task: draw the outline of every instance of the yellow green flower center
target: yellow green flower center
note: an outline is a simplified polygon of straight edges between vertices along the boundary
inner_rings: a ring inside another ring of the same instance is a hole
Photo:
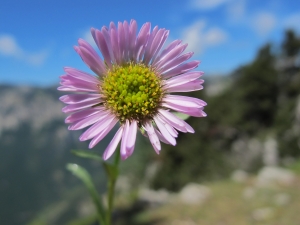
[[[158,107],[161,101],[163,94],[160,77],[150,68],[142,64],[133,64],[131,63],[123,66],[115,66],[110,70],[104,78],[101,86],[105,99],[104,105],[115,113],[122,124],[126,119],[133,120],[137,120],[141,126],[144,121],[152,118],[157,112]]]

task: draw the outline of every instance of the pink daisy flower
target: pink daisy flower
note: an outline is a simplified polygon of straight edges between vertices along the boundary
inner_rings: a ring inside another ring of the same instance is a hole
[[[91,32],[95,42],[102,54],[102,59],[86,41],[79,39],[79,46],[73,47],[85,63],[97,76],[94,76],[76,69],[68,67],[64,68],[65,74],[60,77],[61,81],[58,90],[77,93],[61,96],[60,100],[67,105],[61,111],[70,114],[64,121],[69,124],[68,130],[77,130],[89,127],[80,137],[80,141],[91,140],[88,148],[92,148],[106,136],[118,122],[120,126],[104,153],[102,159],[107,160],[113,153],[121,140],[120,154],[123,160],[133,154],[138,127],[144,135],[148,137],[155,151],[159,154],[161,147],[160,141],[176,146],[177,131],[194,133],[193,128],[183,120],[175,116],[172,111],[180,112],[194,117],[205,117],[206,115],[203,109],[206,103],[200,99],[172,94],[174,92],[186,92],[202,90],[204,81],[200,78],[204,73],[200,71],[191,71],[199,65],[199,61],[185,62],[192,57],[193,52],[183,53],[187,46],[177,39],[163,49],[162,48],[169,34],[167,29],[159,29],[156,25],[151,32],[151,23],[145,23],[136,37],[137,25],[135,20],[120,22],[117,27],[112,21],[109,27],[104,27],[100,30],[92,28]]]

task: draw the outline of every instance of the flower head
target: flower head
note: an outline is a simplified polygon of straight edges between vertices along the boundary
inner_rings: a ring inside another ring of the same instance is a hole
[[[108,159],[114,152],[118,144],[122,139],[120,151],[122,160],[127,158],[133,153],[136,139],[136,135],[138,127],[149,139],[154,149],[158,154],[161,149],[160,141],[176,146],[177,131],[194,133],[193,128],[184,121],[174,115],[171,111],[175,111],[197,117],[202,117],[206,116],[203,110],[206,103],[200,99],[170,94],[174,92],[189,92],[203,89],[203,80],[199,79],[204,72],[192,71],[201,62],[197,61],[185,62],[193,56],[193,52],[183,53],[188,44],[182,44],[180,40],[173,41],[165,48],[161,50],[169,34],[169,30],[159,29],[156,25],[151,32],[151,23],[145,23],[136,37],[137,25],[135,19],[129,22],[118,23],[118,27],[111,22],[109,28],[104,26],[101,30],[91,29],[92,36],[102,54],[103,60],[86,41],[79,39],[79,46],[74,47],[76,51],[89,68],[94,72],[96,76],[68,67],[64,68],[66,74],[61,76],[61,85],[57,90],[76,92],[76,93],[62,96],[60,100],[68,105],[61,110],[65,113],[71,113],[64,121],[69,124],[69,130],[77,130],[89,127],[80,137],[80,141],[91,140],[88,148],[92,148],[108,134],[119,121],[120,127],[104,152],[103,156],[104,160]]]

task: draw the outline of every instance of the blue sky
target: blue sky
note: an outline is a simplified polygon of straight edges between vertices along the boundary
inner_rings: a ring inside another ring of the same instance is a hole
[[[36,85],[41,86],[54,85],[59,82],[58,77],[63,74],[63,66],[69,66],[90,72],[73,49],[77,42],[78,38],[83,38],[91,42],[90,27],[100,28],[104,25],[108,26],[111,20],[115,22],[133,19],[137,20],[139,27],[146,22],[151,22],[153,27],[157,25],[170,30],[169,41],[180,39],[189,44],[188,51],[195,51],[193,58],[202,62],[199,68],[205,72],[207,76],[218,74],[226,74],[241,65],[249,62],[253,59],[258,48],[267,42],[280,43],[283,37],[283,31],[287,28],[293,28],[300,34],[300,4],[298,0],[179,0],[130,0],[126,1],[120,0],[101,1],[93,0],[1,0],[0,7],[0,82],[19,85]]]

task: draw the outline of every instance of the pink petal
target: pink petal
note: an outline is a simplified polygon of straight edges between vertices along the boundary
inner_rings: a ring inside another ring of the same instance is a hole
[[[99,83],[99,80],[94,76],[82,71],[75,69],[76,68],[65,67],[64,70],[67,74],[71,76],[80,80],[81,80],[92,83]]]
[[[173,69],[178,66],[182,63],[186,61],[192,57],[193,53],[194,52],[190,52],[185,54],[184,54],[178,57],[173,60],[170,61],[161,67],[159,67],[157,68],[160,73],[164,73],[168,72],[168,71]]]
[[[124,56],[125,48],[127,43],[125,43],[126,39],[125,41],[125,33],[123,25],[120,21],[118,24],[118,38],[119,46],[120,58],[122,59],[121,62],[122,63],[126,62],[125,60],[124,62],[123,54]]]
[[[112,21],[110,24],[110,30],[109,28],[110,34],[111,45],[112,47],[113,53],[117,64],[120,64],[121,62],[121,58],[119,46],[118,41],[118,32],[116,28],[114,23]]]
[[[96,82],[90,82],[86,80],[84,80],[78,79],[72,76],[67,74],[60,77],[61,81],[60,84],[63,86],[76,89],[92,91],[92,92],[99,91],[98,85],[100,84],[100,81]]]
[[[116,124],[118,120],[116,119],[115,119],[103,130],[102,131],[102,132],[95,136],[91,141],[89,145],[89,148],[92,148],[104,138],[111,130],[115,125]]]
[[[189,133],[193,133],[195,132],[193,128],[187,123],[183,120],[182,120],[177,117],[172,113],[166,111],[164,110],[160,110],[165,112],[163,113],[166,115],[159,113],[160,118],[166,123],[178,130],[184,133],[189,132]],[[179,120],[182,124],[180,127],[178,123],[175,123],[173,119],[171,121],[170,118],[174,117]],[[166,112],[169,113],[169,115],[165,113]]]
[[[123,125],[124,127],[124,131],[122,137],[121,147],[120,151],[121,155],[121,159],[124,160],[127,158],[127,150],[126,148],[127,142],[130,126],[129,122],[127,119],[125,125]]]
[[[184,121],[183,120],[184,124],[185,128],[186,128],[187,132],[191,133],[195,133],[194,129],[187,123]]]
[[[171,103],[172,104],[176,106],[182,107],[187,109],[194,108],[200,108],[201,106],[193,101],[189,101],[188,99],[184,100],[182,100],[179,98],[168,98],[168,96],[167,96],[163,98],[163,102]]]
[[[153,60],[152,65],[156,64],[159,61],[173,49],[177,46],[181,44],[182,41],[180,40],[175,40],[169,44],[158,56],[154,57],[153,56]]]
[[[203,88],[203,86],[201,84],[203,83],[202,80],[195,80],[188,83],[186,83],[168,88],[164,89],[169,93],[174,92],[189,92],[193,91],[202,90]]]
[[[201,77],[204,73],[205,72],[199,71],[191,71],[193,72],[188,72],[181,75],[176,76],[169,79],[164,82],[168,85],[168,86],[174,84],[183,83],[187,83],[191,81],[193,81]]]
[[[90,139],[94,137],[98,134],[100,133],[107,128],[107,126],[116,120],[116,117],[113,115],[108,114],[108,115],[100,120],[85,131],[79,138],[80,141],[85,141]]]
[[[146,122],[148,123],[145,123],[145,129],[147,132],[150,142],[152,145],[157,154],[159,154],[159,152],[161,149],[160,141],[159,140],[154,130],[153,126],[150,122]]]
[[[93,71],[99,76],[101,76],[105,74],[106,73],[106,69],[104,64],[102,60],[97,54],[96,52],[92,51],[91,52],[92,47],[88,48],[87,48],[83,46],[75,46],[74,48],[76,52],[80,55],[82,59],[92,71]],[[87,45],[89,45],[88,43]]]
[[[116,60],[114,56],[113,50],[111,42],[111,37],[107,28],[104,26],[103,28],[102,26],[101,33],[102,33],[108,48],[109,53],[111,60],[111,61],[115,63],[116,61]]]
[[[96,113],[104,110],[104,108],[102,107],[95,107],[87,109],[77,112],[76,112],[70,115],[65,119],[65,123],[72,123],[90,116],[95,114]]]
[[[171,117],[165,117],[164,115],[160,114],[159,113],[161,120],[162,118],[162,122],[163,121],[171,126],[176,129],[184,133],[188,132],[187,131],[187,129],[185,127],[184,121],[182,121],[182,126],[181,126],[176,123],[175,123],[169,119]],[[177,118],[174,114],[173,116],[175,117],[180,120],[182,119]]]
[[[123,25],[124,29],[125,43],[123,57],[124,61],[127,62],[129,61],[129,40],[130,42],[129,37],[129,25],[127,21],[124,21]]]
[[[158,130],[154,128],[154,130],[160,141],[161,141],[166,144],[172,144],[168,142],[164,137]]]
[[[135,20],[131,20],[130,22],[129,31],[129,56],[131,60],[134,60],[135,54],[136,37],[137,28],[137,24]]]
[[[111,60],[110,54],[107,43],[106,42],[104,36],[99,30],[92,28],[91,27],[91,32],[94,39],[104,58],[105,64],[106,62],[108,66],[111,67],[111,63],[112,59]]]
[[[110,158],[115,151],[117,147],[119,142],[120,142],[123,132],[123,126],[121,126],[116,133],[113,138],[104,152],[103,157],[104,160],[106,160]]]
[[[182,101],[186,101],[193,102],[197,104],[201,107],[206,106],[207,104],[207,103],[200,99],[192,97],[185,96],[173,95],[166,95],[165,97],[169,99],[175,99],[175,100],[177,99]]]
[[[93,100],[86,102],[75,104],[65,106],[62,110],[62,112],[66,113],[75,112],[75,111],[90,107],[94,106],[95,105],[99,104],[99,100],[97,99],[95,100]]]
[[[185,114],[197,117],[205,117],[206,115],[202,110],[202,108],[198,109],[199,108],[194,108],[184,107],[169,103],[162,103],[162,106],[165,107],[172,109],[176,111],[181,112]]]
[[[127,151],[127,155],[128,157],[133,153],[135,145],[136,139],[137,127],[137,123],[134,119],[134,121],[132,121],[129,129],[129,133],[128,134],[126,147]]]
[[[142,54],[144,50],[144,48],[147,42],[148,38],[150,34],[150,31],[151,25],[148,21],[148,23],[143,24],[142,28],[141,28],[136,40],[135,50],[134,59],[135,61],[139,61],[138,60]]]
[[[158,45],[156,47],[153,43],[152,45],[151,48],[152,46],[151,52],[152,52],[151,56],[152,54],[152,61],[156,58],[159,53],[160,50],[166,41],[169,34],[169,30],[164,30],[163,36],[160,38],[161,39],[156,41],[160,41]]]
[[[85,118],[72,124],[67,128],[70,130],[78,130],[84,128],[97,122],[101,120],[105,117],[111,112],[108,111],[100,111],[95,114]]]
[[[164,125],[164,124],[160,119],[160,118],[156,116],[155,118],[154,116],[154,120],[161,133],[168,142],[174,146],[176,145],[176,141],[175,139],[169,132]]]
[[[151,58],[151,56],[152,56],[150,51],[152,43],[153,43],[153,41],[157,34],[158,30],[158,26],[155,26],[152,32],[151,32],[147,42],[147,44],[145,48],[145,54],[143,60],[143,61],[146,66],[150,62]]]
[[[197,68],[200,62],[201,61],[193,61],[186,63],[180,65],[180,66],[174,68],[174,69],[167,71],[169,72],[163,73],[161,74],[164,79],[166,79],[174,76],[179,75],[183,73],[185,73],[191,70]]]
[[[186,49],[187,45],[188,44],[183,44],[185,45],[179,45],[175,47],[171,50],[163,57],[158,62],[153,65],[155,67],[159,69],[169,62],[169,61],[174,59],[176,58]]]
[[[99,99],[103,96],[99,94],[68,94],[70,95],[65,95],[60,97],[59,100],[67,104],[74,104],[78,103],[85,102],[92,100]]]

